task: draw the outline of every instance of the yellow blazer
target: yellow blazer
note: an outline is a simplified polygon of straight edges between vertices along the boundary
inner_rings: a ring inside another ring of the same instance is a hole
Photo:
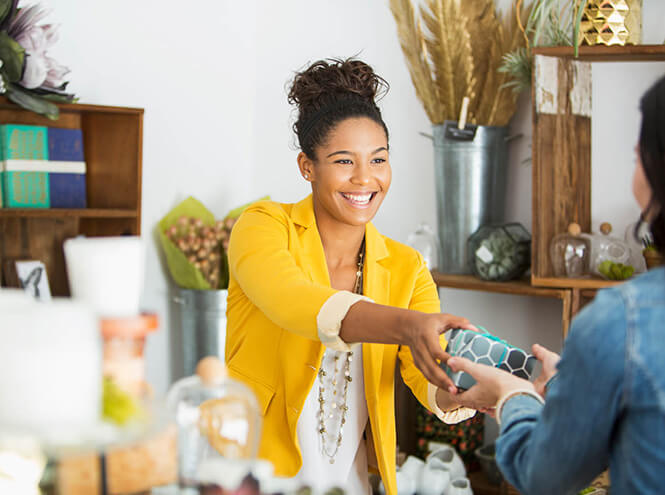
[[[256,394],[263,417],[263,426],[259,456],[272,462],[278,475],[295,476],[303,463],[296,433],[296,425],[305,400],[315,381],[324,351],[317,329],[317,315],[324,302],[337,291],[331,288],[324,252],[316,224],[312,200],[310,196],[296,204],[281,204],[265,201],[254,204],[245,211],[233,228],[229,249],[230,284],[229,283],[225,356],[230,375],[250,386]],[[428,408],[427,382],[415,366],[408,347],[379,344],[362,344],[365,392],[373,443],[380,473],[388,494],[396,494],[396,439],[394,393],[394,370],[399,356],[402,377],[419,401]],[[377,303],[432,313],[441,311],[437,289],[421,255],[413,249],[381,235],[372,224],[366,224],[366,250],[363,294]]]

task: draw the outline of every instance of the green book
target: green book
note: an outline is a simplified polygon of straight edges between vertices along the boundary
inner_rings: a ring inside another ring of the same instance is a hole
[[[48,173],[42,170],[42,165],[49,159],[48,152],[48,132],[46,126],[38,126],[11,124],[0,125],[0,177],[2,206],[12,208],[50,208]]]

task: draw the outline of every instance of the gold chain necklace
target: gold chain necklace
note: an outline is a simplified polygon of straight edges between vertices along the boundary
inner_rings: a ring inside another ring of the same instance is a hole
[[[333,411],[339,409],[341,416],[339,430],[332,449],[327,448],[327,430],[325,426],[326,413],[324,405],[328,403],[324,396],[325,390],[325,380],[327,373],[323,368],[323,361],[318,373],[319,385],[318,397],[319,407],[319,432],[322,451],[329,459],[330,464],[334,464],[336,455],[341,445],[344,426],[346,422],[346,416],[348,411],[347,400],[349,384],[352,380],[350,369],[350,365],[353,358],[353,351],[345,353],[344,357],[343,388],[340,395],[342,399],[341,403],[338,402],[337,377],[339,370],[340,354],[333,355],[334,365],[334,370],[330,380],[330,384],[333,390],[333,396],[331,401],[331,412],[327,415],[331,420],[333,416]],[[354,286],[354,292],[358,294],[362,294],[362,283],[363,261],[365,243],[363,239],[359,255],[358,268],[356,275],[356,280]]]

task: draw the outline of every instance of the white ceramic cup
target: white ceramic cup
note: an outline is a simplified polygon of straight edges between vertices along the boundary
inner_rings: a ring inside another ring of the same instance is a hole
[[[470,482],[467,477],[462,477],[451,480],[447,490],[446,495],[473,495],[473,491],[471,487]]]
[[[448,469],[450,473],[451,479],[463,478],[466,477],[466,469],[459,455],[453,447],[447,444],[438,444],[440,445],[427,456],[427,463],[431,462],[435,459],[437,459],[443,463]]]
[[[78,237],[64,241],[64,250],[68,277],[72,297],[89,305],[99,317],[130,317],[139,314],[140,299],[143,288],[145,256],[145,250],[141,237],[131,236],[120,237]]]
[[[437,458],[433,458],[427,462],[423,470],[419,482],[418,495],[445,495],[451,480],[450,473],[447,466],[442,461]]]

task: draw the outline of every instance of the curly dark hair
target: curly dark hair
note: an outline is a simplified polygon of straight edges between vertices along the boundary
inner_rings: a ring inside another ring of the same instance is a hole
[[[288,102],[298,107],[298,118],[292,127],[298,139],[301,150],[312,160],[316,160],[315,149],[325,143],[329,133],[339,122],[352,117],[367,117],[382,126],[388,139],[388,130],[382,118],[380,110],[375,102],[386,93],[389,87],[388,83],[367,64],[359,60],[351,58],[345,60],[332,58],[316,61],[304,70],[295,74],[288,96]]]
[[[661,77],[643,96],[640,103],[640,107],[642,114],[642,121],[639,142],[640,156],[646,177],[652,192],[652,196],[648,211],[655,214],[650,222],[650,229],[654,239],[656,247],[661,251],[665,248],[665,77]]]

